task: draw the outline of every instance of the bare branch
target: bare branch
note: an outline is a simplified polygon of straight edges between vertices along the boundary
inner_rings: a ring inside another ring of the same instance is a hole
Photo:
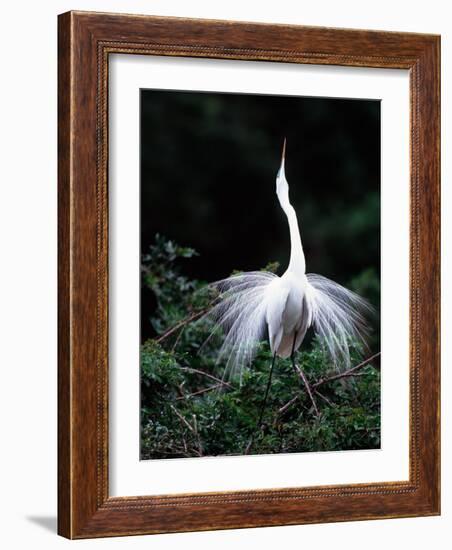
[[[299,399],[299,394],[298,394],[290,400],[281,407],[278,411],[278,415],[280,415],[284,413],[287,409]]]
[[[186,327],[186,325],[185,324],[179,332],[172,346],[171,351],[174,352],[183,334]]]
[[[195,414],[192,415],[193,419],[194,432],[197,439],[198,444],[199,454],[201,457],[203,454],[203,448],[200,435],[198,431],[197,424],[197,419]]]
[[[170,406],[170,407],[176,415],[188,428],[191,432],[195,433],[194,429],[191,425],[177,410],[171,403]]]
[[[295,364],[295,367],[305,386],[308,394],[310,398],[317,416],[319,416],[319,412],[316,401],[315,401],[311,388],[310,384],[302,369],[298,366],[300,365]]]
[[[361,363],[343,373],[319,380],[318,382],[309,385],[312,392],[326,402],[329,406],[334,407],[337,405],[333,402],[317,389],[320,386],[330,381],[346,377],[358,376],[362,376],[362,373],[355,372],[367,365],[381,354],[381,351]],[[278,410],[277,415],[281,415],[295,403],[299,398],[299,393],[287,402]],[[298,373],[301,379],[305,382],[301,373],[301,369],[296,365]]]
[[[200,318],[211,309],[211,305],[210,305],[194,313],[177,323],[172,327],[171,327],[154,340],[159,343],[161,342],[173,334],[181,328],[190,323]]]
[[[355,372],[367,365],[382,354],[379,352],[354,367],[336,375],[326,378],[321,379],[317,382],[312,385],[312,387],[314,390],[318,387],[328,382],[343,378],[357,375]]]
[[[231,388],[233,387],[231,384],[225,381],[218,378],[211,374],[201,370],[189,367],[180,367],[183,371],[199,374],[207,377],[217,382],[221,385],[224,385]]]
[[[336,407],[336,404],[334,403],[324,395],[322,393],[315,389],[314,392],[317,395],[322,399],[331,407]]]
[[[207,392],[222,386],[221,382],[220,384],[216,384],[203,389],[197,391],[190,394],[186,394],[182,396],[176,398],[176,400],[184,400]]]

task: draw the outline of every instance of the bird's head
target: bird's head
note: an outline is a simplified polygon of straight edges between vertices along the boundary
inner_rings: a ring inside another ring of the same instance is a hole
[[[284,141],[281,160],[281,164],[276,177],[276,193],[278,197],[280,204],[283,209],[289,205],[289,186],[285,174],[285,160],[286,142],[285,138]]]

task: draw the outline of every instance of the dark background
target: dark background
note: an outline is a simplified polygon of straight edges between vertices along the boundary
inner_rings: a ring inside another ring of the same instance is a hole
[[[184,273],[193,278],[211,281],[228,276],[232,270],[257,270],[274,261],[280,262],[279,276],[288,265],[290,245],[287,221],[275,195],[275,178],[280,162],[283,138],[287,137],[286,174],[290,187],[290,198],[298,215],[308,272],[319,273],[347,286],[361,277],[364,282],[361,292],[379,307],[380,241],[380,102],[372,100],[317,98],[141,90],[141,251],[145,254],[156,233],[198,250],[199,256],[184,262]],[[142,340],[154,335],[148,319],[156,306],[150,289],[142,288],[141,301]]]

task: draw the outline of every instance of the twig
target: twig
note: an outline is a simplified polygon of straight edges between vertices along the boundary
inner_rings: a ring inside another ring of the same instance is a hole
[[[157,338],[154,340],[159,343],[161,342],[170,336],[175,332],[189,323],[194,321],[198,319],[211,309],[210,305],[194,313],[177,323],[172,327],[167,330]]]
[[[186,441],[184,434],[185,433],[181,433],[184,446],[184,451],[187,456],[188,450],[188,449]]]
[[[296,363],[295,365],[296,369],[298,372],[306,388],[308,394],[310,398],[317,416],[319,416],[319,411],[311,389],[311,387],[308,380],[303,371]]]
[[[201,457],[203,454],[203,449],[200,436],[197,427],[197,422],[196,415],[194,414],[192,415],[193,419],[194,432],[198,442],[199,454]]]
[[[345,377],[356,376],[355,372],[362,368],[368,364],[382,354],[379,352],[354,367],[336,375],[326,378],[321,379],[317,382],[312,385],[312,387],[314,390],[318,387],[328,382],[343,378]]]
[[[172,352],[174,352],[183,334],[186,327],[186,325],[185,324],[182,328],[182,330],[180,330],[177,336],[171,349]]]
[[[177,416],[188,428],[192,433],[196,433],[194,431],[194,429],[191,425],[177,410],[174,406],[170,404],[170,407]]]
[[[196,417],[197,416],[193,415],[194,426],[191,425],[177,410],[174,406],[170,404],[170,407],[174,412],[183,424],[185,424],[188,428],[195,436],[197,438],[199,450],[198,451],[198,456],[202,456],[203,452],[202,451],[202,447],[200,438],[199,434],[197,430]],[[184,438],[182,434],[184,445],[185,448],[186,444],[186,443]]]
[[[336,404],[334,403],[324,395],[317,390],[315,388],[314,393],[317,395],[322,399],[331,407],[336,407]]]
[[[199,395],[207,392],[222,386],[221,382],[220,384],[216,384],[203,389],[197,391],[190,394],[186,394],[176,398],[176,400],[181,400],[188,399],[197,395]]]
[[[224,385],[232,388],[232,385],[229,383],[216,377],[213,375],[204,371],[190,367],[180,367],[183,371],[199,374],[207,377],[219,383],[219,385]]]
[[[248,455],[249,454],[251,449],[254,442],[254,434],[253,434],[250,439],[244,452],[244,455]]]
[[[183,386],[185,382],[183,381],[182,383],[177,386],[177,388],[181,398],[184,398],[185,396],[185,394],[183,390]]]
[[[319,386],[333,380],[345,377],[357,376],[361,376],[362,374],[355,372],[369,363],[374,359],[379,356],[381,352],[380,352],[367,359],[358,365],[341,374],[335,375],[331,377],[322,379],[317,382],[310,385],[311,390],[314,390],[314,394],[325,401],[329,406],[334,407],[337,405],[334,403],[323,394],[319,391],[317,389]],[[281,415],[289,408],[300,398],[298,394],[287,402],[278,410],[277,415]],[[300,373],[300,377],[303,379],[299,368],[297,365],[298,372]]]
[[[282,406],[278,411],[278,415],[282,415],[287,409],[299,399],[299,394],[298,394]]]

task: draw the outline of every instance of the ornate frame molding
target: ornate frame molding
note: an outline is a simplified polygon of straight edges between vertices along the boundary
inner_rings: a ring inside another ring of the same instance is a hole
[[[307,523],[439,514],[439,472],[439,159],[439,37],[430,35],[244,23],[82,12],[70,12],[59,16],[59,424],[59,534],[74,538]],[[110,54],[129,54],[181,56],[406,69],[410,70],[411,146],[410,297],[410,481],[366,484],[138,497],[108,497],[108,60]]]

